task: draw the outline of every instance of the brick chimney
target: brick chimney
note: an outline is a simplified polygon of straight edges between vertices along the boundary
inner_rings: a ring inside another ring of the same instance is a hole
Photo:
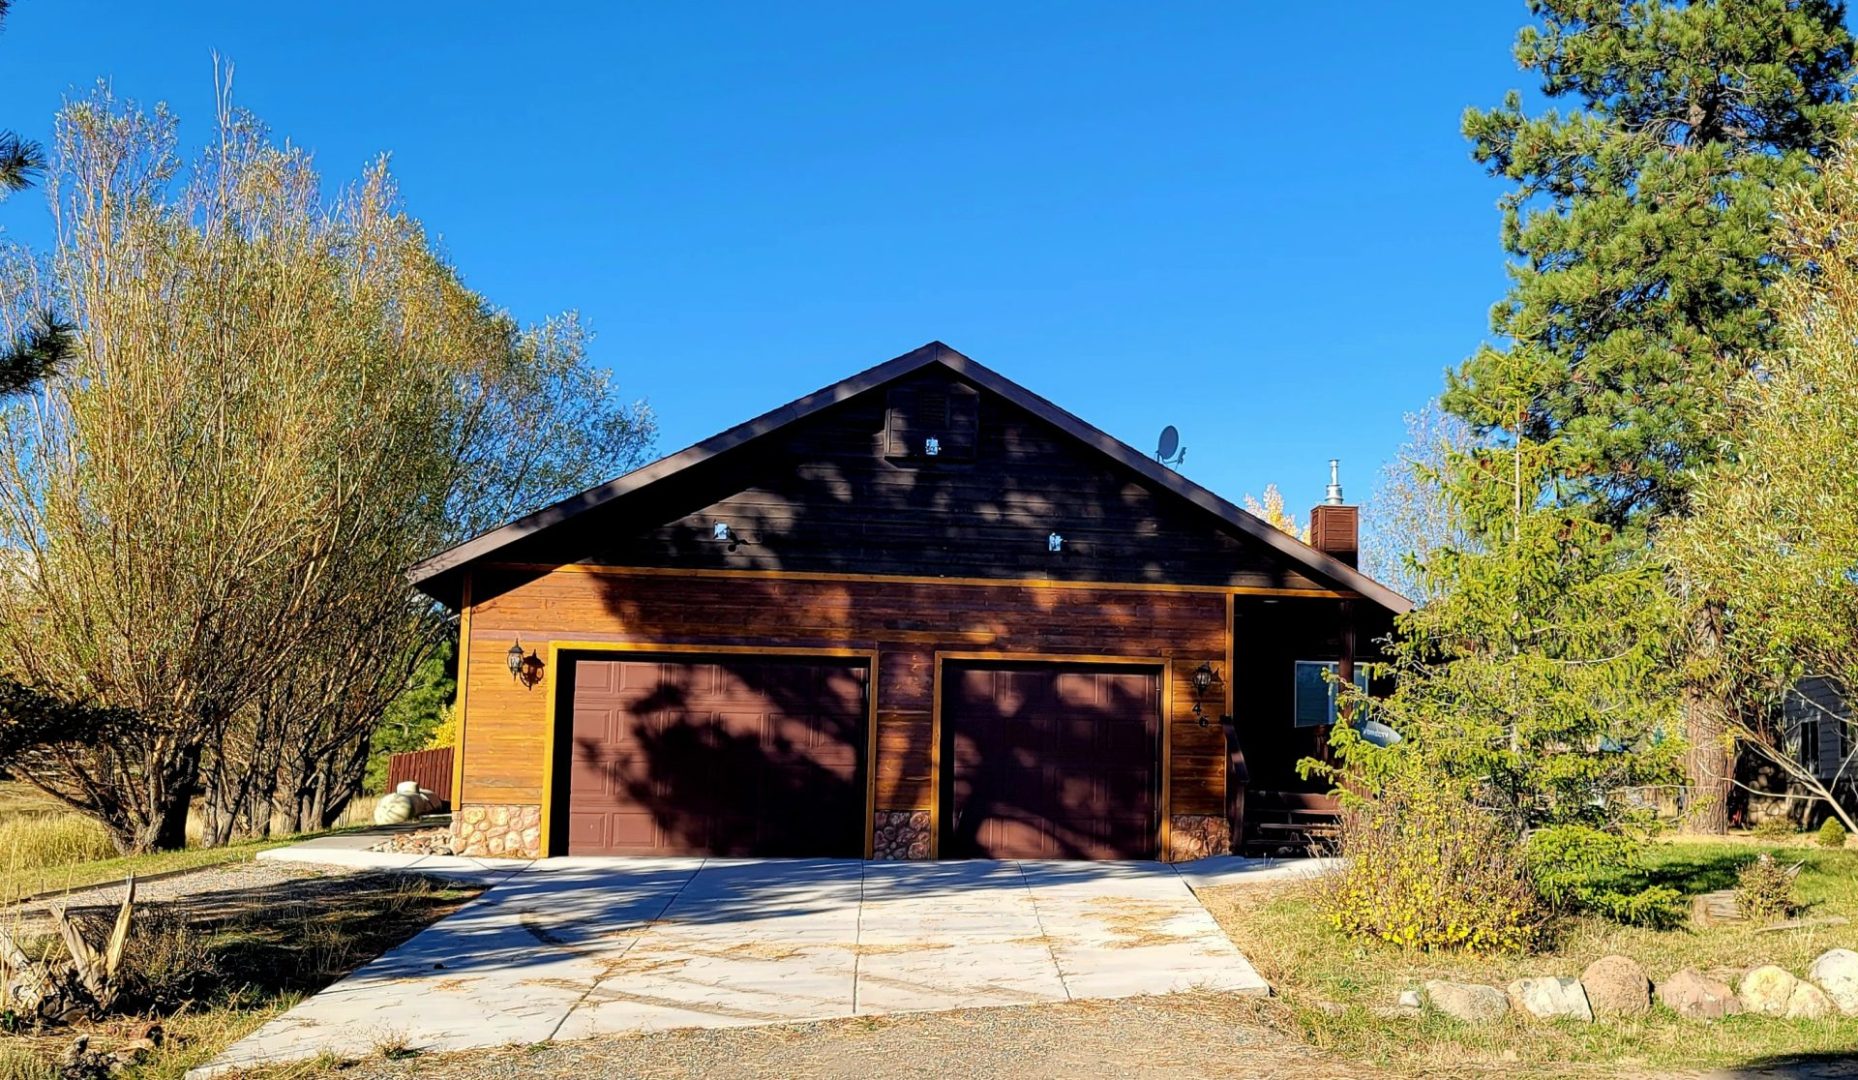
[[[1335,557],[1352,567],[1358,566],[1358,507],[1344,504],[1343,492],[1339,479],[1339,459],[1331,459],[1329,463],[1331,476],[1323,503],[1312,509],[1310,517],[1310,542],[1315,548]]]

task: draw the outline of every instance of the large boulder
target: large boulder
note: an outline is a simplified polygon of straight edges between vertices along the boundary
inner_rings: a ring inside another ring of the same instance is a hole
[[[1774,965],[1763,965],[1752,970],[1743,977],[1738,992],[1738,999],[1746,1011],[1765,1016],[1782,1017],[1786,1015],[1799,980],[1786,970]]]
[[[1858,1015],[1858,953],[1848,949],[1833,949],[1819,956],[1808,969],[1807,977],[1821,988],[1841,1012],[1847,1015]]]
[[[1743,1007],[1729,986],[1717,980],[1709,978],[1692,968],[1686,968],[1674,974],[1658,985],[1657,994],[1660,1001],[1683,1018],[1695,1020],[1713,1020],[1740,1013]]]
[[[1652,985],[1648,975],[1636,961],[1621,955],[1609,955],[1597,959],[1584,970],[1580,978],[1593,1012],[1597,1017],[1634,1016],[1642,1015],[1650,1011]]]
[[[1510,1000],[1504,991],[1492,986],[1435,980],[1428,980],[1423,985],[1426,999],[1434,1009],[1462,1022],[1477,1024],[1493,1023],[1502,1019],[1510,1010]]]
[[[1836,1007],[1824,992],[1810,982],[1798,980],[1789,999],[1786,1015],[1787,1019],[1822,1019],[1834,1014]]]
[[[1586,994],[1579,980],[1559,977],[1518,979],[1507,986],[1507,996],[1514,1008],[1539,1019],[1571,1018],[1591,1022],[1594,1016]]]
[[[374,822],[379,825],[387,825],[400,824],[414,819],[418,814],[417,804],[414,797],[396,792],[381,796],[376,805],[373,816]]]

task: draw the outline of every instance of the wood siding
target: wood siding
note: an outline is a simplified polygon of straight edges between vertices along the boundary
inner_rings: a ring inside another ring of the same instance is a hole
[[[509,675],[504,656],[514,640],[547,656],[552,642],[606,642],[675,647],[852,648],[876,651],[875,810],[931,809],[933,802],[933,712],[937,653],[982,650],[1020,654],[1152,656],[1167,661],[1173,714],[1168,718],[1169,813],[1221,814],[1224,806],[1225,746],[1217,718],[1224,705],[1217,688],[1206,702],[1212,722],[1203,728],[1192,715],[1192,671],[1204,661],[1223,669],[1227,657],[1226,594],[1219,591],[940,583],[905,579],[813,580],[746,574],[696,576],[576,567],[548,569],[492,568],[474,570],[470,641],[464,677],[467,685],[461,803],[542,804],[552,669],[533,687]]]
[[[918,390],[946,392],[953,373],[938,368],[891,387],[857,396],[740,451],[692,466],[673,484],[640,493],[622,507],[595,508],[572,528],[553,530],[512,546],[502,561],[726,569],[1161,583],[1324,590],[1282,555],[1218,525],[1209,514],[1077,444],[1076,440],[1003,397],[979,394],[976,454],[891,456],[890,401]],[[1065,539],[1062,552],[1049,552],[1046,538],[1054,531]],[[713,539],[718,522],[731,526],[733,542]]]

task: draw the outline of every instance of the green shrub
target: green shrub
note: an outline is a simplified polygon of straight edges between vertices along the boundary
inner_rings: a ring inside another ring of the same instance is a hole
[[[1539,944],[1546,914],[1532,885],[1519,847],[1494,818],[1460,797],[1416,779],[1393,781],[1374,800],[1352,800],[1342,817],[1338,848],[1347,861],[1343,869],[1319,879],[1322,905],[1330,924],[1343,931],[1419,950],[1453,949],[1474,952],[1523,952]]]
[[[1773,840],[1791,839],[1798,834],[1798,829],[1792,819],[1784,815],[1766,817],[1756,824],[1751,831],[1754,836],[1764,839]]]
[[[1793,872],[1778,863],[1771,853],[1764,852],[1740,868],[1735,893],[1739,910],[1750,919],[1763,921],[1787,915],[1796,907]]]
[[[1847,837],[1847,831],[1841,822],[1836,818],[1828,818],[1819,829],[1817,835],[1817,842],[1824,847],[1838,849],[1845,845]]]
[[[1673,887],[1649,884],[1643,866],[1644,842],[1622,835],[1579,824],[1544,827],[1531,833],[1525,843],[1526,859],[1537,890],[1546,902],[1559,911],[1596,914],[1621,923],[1659,927],[1672,926],[1682,919],[1682,895]]]

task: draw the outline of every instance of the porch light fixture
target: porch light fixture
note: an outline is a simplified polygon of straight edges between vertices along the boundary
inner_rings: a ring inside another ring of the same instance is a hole
[[[1209,722],[1202,705],[1202,699],[1216,679],[1216,674],[1208,662],[1203,662],[1192,674],[1191,678],[1194,691],[1195,701],[1192,711],[1200,727],[1207,727]]]
[[[534,651],[526,651],[517,639],[506,653],[506,663],[513,678],[527,687],[532,687],[540,681],[543,662]]]
[[[925,439],[924,446],[924,450],[925,456],[934,457],[939,455],[941,451],[941,445],[938,438],[932,436]]]
[[[1047,537],[1048,552],[1055,553],[1059,553],[1063,551],[1064,538],[1056,532],[1051,532]]]
[[[725,522],[715,522],[712,527],[712,540],[719,542],[734,542],[735,537],[729,524]]]

